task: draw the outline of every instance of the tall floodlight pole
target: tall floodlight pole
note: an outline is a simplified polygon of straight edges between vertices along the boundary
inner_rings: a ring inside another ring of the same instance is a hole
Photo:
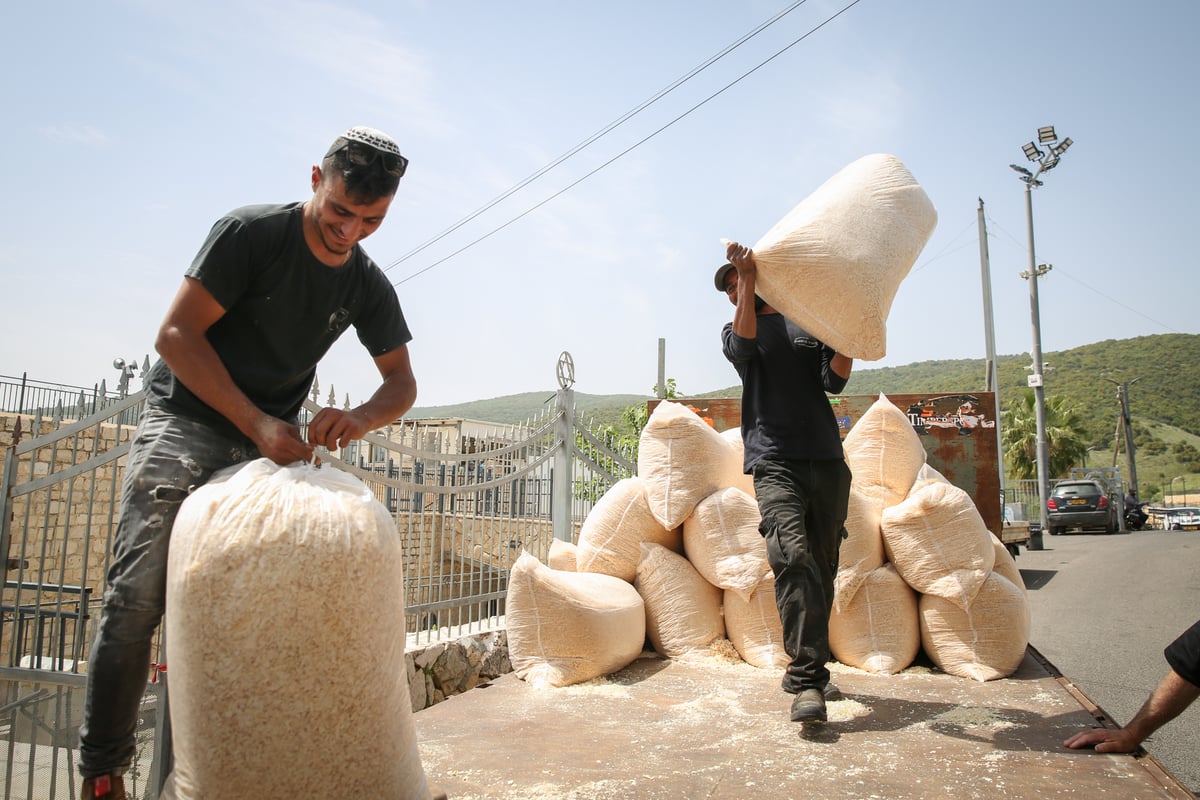
[[[1050,265],[1037,265],[1035,252],[1032,204],[1032,189],[1044,185],[1039,176],[1058,165],[1061,156],[1073,143],[1069,137],[1059,142],[1053,126],[1045,126],[1038,129],[1038,143],[1028,142],[1022,149],[1028,160],[1038,165],[1034,172],[1015,164],[1010,165],[1025,184],[1026,216],[1029,244],[1029,270],[1019,274],[1030,283],[1030,300],[1033,337],[1031,374],[1027,383],[1034,390],[1037,437],[1037,472],[1040,506],[1040,527],[1043,532],[1048,526],[1047,506],[1048,496],[1048,444],[1046,434],[1044,386],[1044,366],[1042,358],[1038,288],[1038,278],[1050,270]],[[1031,536],[1030,549],[1043,549],[1040,536]],[[1046,149],[1042,150],[1037,144],[1043,145]]]

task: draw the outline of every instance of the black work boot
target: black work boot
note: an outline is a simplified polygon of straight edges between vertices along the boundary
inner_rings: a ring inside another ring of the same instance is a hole
[[[794,722],[823,722],[827,720],[825,699],[821,690],[811,688],[803,690],[797,694],[792,703],[790,719]]]
[[[823,691],[823,696],[826,702],[832,702],[844,699],[843,695],[839,688],[834,683],[827,683]]]

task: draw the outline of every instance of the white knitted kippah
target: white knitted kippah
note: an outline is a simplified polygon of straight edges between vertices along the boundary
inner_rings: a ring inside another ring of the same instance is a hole
[[[400,151],[395,141],[386,134],[376,129],[364,126],[355,126],[343,133],[342,138],[363,143],[381,151],[390,153],[400,156]]]

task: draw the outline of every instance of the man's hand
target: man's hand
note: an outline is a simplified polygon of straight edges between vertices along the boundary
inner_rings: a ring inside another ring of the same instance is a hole
[[[304,442],[297,427],[265,414],[255,424],[250,437],[258,448],[261,455],[270,459],[282,467],[300,461],[309,462],[313,455],[313,447]]]
[[[1099,753],[1130,753],[1137,749],[1142,740],[1123,728],[1117,729],[1098,728],[1076,734],[1064,742],[1064,746],[1071,749],[1080,749],[1094,746],[1094,750]]]
[[[308,428],[308,440],[310,444],[323,446],[330,450],[336,450],[361,437],[370,430],[369,422],[365,415],[358,410],[344,411],[327,407],[317,413],[310,422]]]
[[[756,264],[752,249],[734,241],[727,241],[726,259],[736,268],[740,281],[749,274],[753,274],[756,270]]]

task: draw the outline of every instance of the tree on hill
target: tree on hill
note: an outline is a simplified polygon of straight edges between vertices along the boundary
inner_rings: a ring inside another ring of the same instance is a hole
[[[1081,462],[1087,450],[1087,440],[1084,425],[1077,408],[1064,397],[1052,397],[1045,400],[1045,422],[1048,456],[1048,478],[1068,475],[1070,469]],[[1037,445],[1036,400],[1034,391],[1026,390],[1003,411],[1002,436],[1005,460],[1009,474],[1018,479],[1037,478]]]

